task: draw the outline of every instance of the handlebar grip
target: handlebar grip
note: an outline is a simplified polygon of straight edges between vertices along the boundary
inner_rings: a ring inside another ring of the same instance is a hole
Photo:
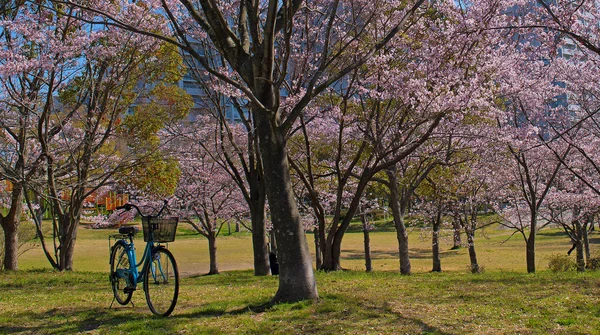
[[[125,209],[123,210],[127,211],[131,210],[132,207],[131,204],[127,204],[129,203],[125,204],[121,206],[116,207],[115,209],[118,210]]]

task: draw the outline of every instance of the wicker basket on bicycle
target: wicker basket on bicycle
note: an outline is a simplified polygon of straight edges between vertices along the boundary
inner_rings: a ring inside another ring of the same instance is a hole
[[[175,238],[176,230],[178,222],[178,217],[160,217],[158,218],[142,218],[142,225],[143,229],[144,241],[147,242],[150,238],[151,227],[153,232],[154,242],[160,243],[169,242],[173,242]]]

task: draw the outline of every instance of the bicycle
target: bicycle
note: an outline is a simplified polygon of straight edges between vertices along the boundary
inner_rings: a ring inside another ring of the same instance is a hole
[[[137,263],[134,243],[133,239],[138,230],[135,226],[120,227],[117,235],[109,236],[109,246],[112,238],[116,240],[110,251],[110,280],[115,300],[122,305],[130,303],[133,294],[139,283],[143,283],[143,288],[145,292],[145,297],[149,308],[154,315],[165,316],[170,315],[176,304],[179,291],[179,275],[176,262],[171,252],[162,243],[174,242],[178,220],[176,217],[170,218],[159,218],[168,203],[165,199],[163,206],[156,215],[143,215],[139,208],[135,205],[128,203],[115,209],[129,211],[134,207],[142,218],[143,233],[146,244],[141,261]]]

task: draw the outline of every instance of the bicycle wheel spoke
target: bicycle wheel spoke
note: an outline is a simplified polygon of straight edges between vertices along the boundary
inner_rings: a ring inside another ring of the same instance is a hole
[[[132,287],[128,277],[129,271],[129,262],[124,242],[117,242],[113,247],[111,254],[110,265],[111,269],[110,278],[112,288],[115,298],[119,304],[124,305],[128,304],[132,296],[132,291],[127,289]]]
[[[144,286],[147,302],[149,307],[154,314],[159,315],[166,316],[170,314],[175,306],[178,297],[179,279],[175,261],[171,253],[165,249],[160,249],[152,254],[151,262],[148,265],[144,282]]]

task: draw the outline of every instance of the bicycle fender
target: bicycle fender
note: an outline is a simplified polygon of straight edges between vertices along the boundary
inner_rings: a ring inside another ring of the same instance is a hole
[[[153,247],[151,251],[152,253],[153,254],[159,250],[163,249],[167,250],[167,248],[166,247],[162,245],[158,245],[158,246]]]

